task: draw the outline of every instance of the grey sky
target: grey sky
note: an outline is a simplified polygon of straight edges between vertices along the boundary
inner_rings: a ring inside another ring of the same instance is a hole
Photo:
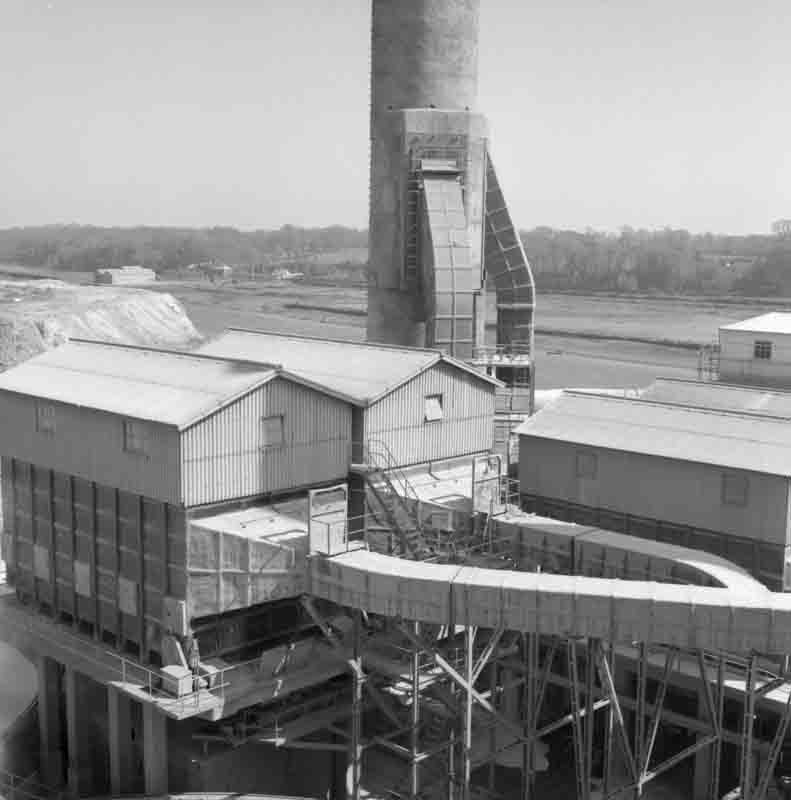
[[[285,223],[367,225],[369,2],[361,0],[0,0],[0,226],[57,222],[275,227]],[[791,4],[786,0],[536,0],[483,0],[479,108],[491,118],[493,154],[518,225],[608,229],[669,226],[731,233],[766,232],[772,219],[791,215],[791,105],[789,101]]]

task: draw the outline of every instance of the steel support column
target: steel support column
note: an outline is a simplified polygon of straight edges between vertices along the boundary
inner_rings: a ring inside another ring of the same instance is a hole
[[[725,655],[720,652],[717,667],[717,682],[716,707],[715,712],[717,721],[717,725],[720,735],[713,748],[709,800],[720,800],[720,772],[723,737],[723,726],[725,691]]]
[[[420,651],[413,643],[411,654],[411,679],[412,699],[410,745],[410,796],[412,800],[416,800],[419,794],[420,763],[418,758],[420,751]],[[416,638],[420,636],[420,622],[413,622],[413,631]]]
[[[740,784],[742,800],[752,800],[753,777],[753,740],[755,713],[755,682],[757,667],[757,657],[753,652],[748,659],[745,682],[744,707],[742,726],[742,736],[740,778]]]
[[[522,637],[523,654],[526,668],[523,692],[524,702],[522,716],[525,727],[526,742],[523,744],[522,751],[523,768],[522,773],[523,800],[533,800],[535,784],[535,747],[539,708],[537,702],[537,679],[539,656],[539,638],[537,634],[530,633]]]
[[[352,677],[352,697],[351,736],[349,746],[349,761],[347,775],[347,797],[351,800],[360,800],[360,796],[362,772],[362,730],[363,694],[364,676],[362,668],[361,647],[361,612],[354,612],[352,651],[350,662]]]
[[[474,664],[474,645],[477,631],[476,627],[466,626],[465,631],[465,676],[466,686],[464,692],[464,707],[462,747],[462,794],[463,800],[470,800],[470,786],[472,766],[472,731]]]
[[[636,797],[642,797],[642,776],[647,772],[644,753],[645,735],[646,698],[648,660],[648,649],[645,641],[638,644],[638,646],[635,728],[634,733],[634,755],[638,772],[641,777],[637,784]]]
[[[575,757],[575,773],[577,781],[577,792],[578,800],[590,800],[590,775],[588,771],[588,764],[585,754],[585,743],[583,737],[580,703],[580,691],[576,643],[575,639],[569,639],[567,643],[568,666],[570,685],[571,720],[573,735],[573,746]]]

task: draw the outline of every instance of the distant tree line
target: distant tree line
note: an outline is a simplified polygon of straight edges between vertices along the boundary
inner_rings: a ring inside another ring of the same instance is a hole
[[[666,229],[653,231],[624,228],[617,234],[565,231],[543,227],[520,233],[539,288],[546,290],[566,290],[703,294],[733,294],[755,296],[771,295],[791,296],[791,241],[775,236],[732,236],[708,234],[692,234],[685,230]]]
[[[75,271],[90,271],[100,268],[137,264],[162,272],[181,269],[191,264],[215,261],[234,266],[266,265],[276,263],[292,263],[298,265],[316,260],[317,256],[329,252],[338,252],[342,259],[345,251],[367,247],[367,232],[341,226],[321,228],[303,228],[287,225],[279,229],[244,232],[228,227],[199,229],[158,227],[108,228],[69,225],[16,228],[0,231],[0,262]]]
[[[756,296],[791,296],[791,239],[775,236],[736,236],[697,234],[667,228],[659,231],[623,229],[617,234],[569,231],[541,227],[520,233],[540,290],[689,293],[694,294],[734,294]],[[213,261],[243,268],[273,268],[280,265],[330,279],[364,281],[367,231],[339,226],[308,228],[287,225],[275,230],[244,232],[226,226],[202,229],[145,227],[129,228],[104,228],[88,226],[47,226],[0,230],[0,262],[60,270],[89,271],[99,268],[138,264],[163,272],[181,269],[191,264]]]

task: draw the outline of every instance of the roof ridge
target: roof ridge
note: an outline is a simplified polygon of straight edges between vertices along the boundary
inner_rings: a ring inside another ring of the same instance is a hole
[[[66,344],[92,345],[103,347],[111,347],[128,350],[145,352],[189,358],[199,360],[241,364],[263,368],[269,367],[273,370],[283,370],[283,365],[276,362],[269,362],[215,355],[190,351],[183,351],[166,348],[159,348],[151,346],[125,343],[107,342],[75,337],[69,339]]]
[[[791,397],[791,389],[785,389],[777,387],[739,384],[720,381],[708,381],[691,378],[669,377],[658,376],[654,382],[682,383],[710,387],[716,390],[723,389],[764,394],[772,394]]]
[[[667,407],[674,410],[720,416],[740,417],[744,418],[787,423],[791,416],[784,416],[761,413],[749,410],[711,408],[706,406],[692,406],[678,402],[639,397],[629,397],[617,395],[599,394],[594,391],[563,390],[563,393],[573,396],[593,398],[622,402],[636,406],[640,405],[647,406]]]
[[[445,355],[442,351],[436,348],[415,347],[357,340],[322,336],[315,336],[241,327],[232,326],[226,329],[226,332],[237,332],[271,336],[309,341],[326,342],[351,345],[376,349],[387,349],[412,353],[422,353],[440,356]]]

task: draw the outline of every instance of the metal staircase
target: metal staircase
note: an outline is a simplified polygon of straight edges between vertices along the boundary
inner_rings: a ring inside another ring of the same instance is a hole
[[[367,510],[376,521],[380,523],[383,516],[389,528],[397,536],[398,551],[390,553],[407,559],[423,560],[434,555],[433,551],[426,542],[422,522],[414,506],[419,502],[418,496],[406,476],[399,468],[391,452],[385,443],[377,440],[371,440],[363,447],[363,464],[354,465],[355,470],[362,474],[370,491],[366,501]]]

